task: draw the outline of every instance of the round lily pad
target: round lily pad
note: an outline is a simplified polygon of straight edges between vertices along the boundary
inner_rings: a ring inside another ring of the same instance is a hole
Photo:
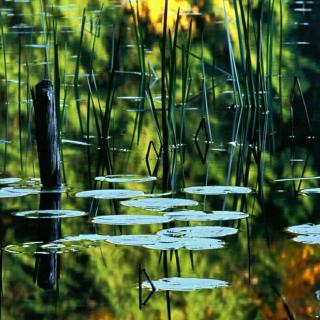
[[[192,194],[205,195],[217,195],[236,194],[247,194],[251,192],[252,191],[250,188],[237,186],[196,186],[194,187],[189,187],[184,189],[184,192]]]
[[[315,245],[319,245],[320,243],[320,234],[312,234],[308,235],[299,235],[291,240],[293,240],[293,241],[305,244]]]
[[[21,190],[18,192],[14,191],[16,190],[11,190],[15,188],[1,188],[0,191],[0,198],[12,198],[26,196],[30,194],[27,190],[23,192]]]
[[[153,176],[145,176],[129,174],[125,174],[121,175],[116,175],[100,176],[95,178],[95,180],[104,182],[115,183],[134,183],[141,182],[141,183],[153,181],[157,180],[157,177]]]
[[[76,197],[86,198],[105,199],[126,199],[139,196],[141,196],[145,193],[143,191],[124,189],[103,189],[101,190],[95,190],[83,191],[76,193]]]
[[[20,182],[23,179],[19,178],[15,178],[11,177],[13,178],[0,178],[0,184],[11,184]]]
[[[212,289],[222,287],[227,287],[228,283],[225,281],[213,279],[197,278],[190,278],[173,277],[169,278],[164,278],[156,281],[152,281],[154,286],[157,291],[161,290],[162,291],[190,291],[206,289]],[[142,283],[142,287],[144,288],[153,289],[149,281],[145,281]]]
[[[64,252],[70,252],[70,250],[65,248],[66,247],[62,244],[54,243],[46,243],[39,241],[35,242],[28,242],[20,244],[10,244],[5,247],[4,250],[5,251],[9,253],[15,254],[19,254],[23,253],[28,254],[35,254],[40,255],[38,254],[46,255],[55,253],[56,254],[60,254]]]
[[[86,212],[73,210],[61,210],[55,209],[57,210],[41,210],[23,211],[12,213],[12,214],[16,216],[34,219],[48,219],[63,218],[67,218],[83,216],[87,214]]]
[[[320,236],[320,225],[316,225],[309,223],[307,224],[305,224],[293,226],[288,228],[287,231],[291,232],[291,233],[307,235],[314,234],[319,234]]]
[[[81,235],[73,236],[68,236],[62,239],[56,240],[58,242],[68,242],[85,241],[105,241],[109,239],[111,237],[108,235],[90,234],[79,234]]]
[[[219,249],[224,247],[225,246],[225,242],[221,240],[217,239],[199,238],[186,238],[184,242],[184,246],[186,249],[195,251],[206,250]]]
[[[200,222],[219,221],[236,220],[240,219],[247,218],[249,215],[245,213],[234,211],[214,211],[214,213],[210,214],[189,214],[185,215],[173,216],[173,219],[177,221],[196,221]]]
[[[156,235],[147,234],[145,235],[126,235],[114,236],[110,236],[107,241],[113,244],[122,245],[137,246],[141,246],[148,245],[156,243],[158,236]]]
[[[191,210],[180,210],[178,211],[173,211],[164,213],[165,216],[168,216],[173,218],[177,220],[181,217],[186,217],[203,216],[204,214],[204,217],[207,213],[203,211]]]
[[[150,249],[166,251],[169,250],[177,250],[183,247],[185,242],[184,239],[177,238],[164,236],[158,236],[155,243],[146,245],[143,245],[143,247]]]
[[[157,234],[159,235],[175,237],[188,237],[209,238],[222,237],[230,235],[233,235],[237,233],[238,229],[229,227],[215,226],[193,226],[191,227],[178,227],[160,230]]]
[[[149,210],[159,211],[163,211],[172,208],[182,206],[194,206],[198,205],[198,202],[193,200],[186,199],[172,198],[141,198],[143,199],[132,200],[122,201],[121,204],[128,206],[146,209]]]
[[[319,194],[320,192],[320,188],[311,188],[307,189],[303,189],[302,188],[301,193],[309,195],[307,194]]]
[[[11,192],[10,193],[20,194],[19,193],[23,194],[27,193],[28,194],[39,194],[40,192],[39,190],[31,188],[17,187],[5,187],[0,190]]]
[[[103,216],[99,216],[94,218],[92,222],[97,224],[118,225],[133,225],[158,224],[167,223],[171,221],[172,219],[168,217],[151,215],[105,215]]]

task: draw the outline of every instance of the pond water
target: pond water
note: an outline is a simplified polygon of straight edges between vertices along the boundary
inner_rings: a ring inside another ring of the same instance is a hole
[[[213,0],[199,2],[180,0],[157,3],[145,0],[138,3],[123,1],[51,1],[4,0],[0,8],[0,171],[1,288],[0,319],[310,319],[320,317],[319,206],[319,131],[318,90],[320,70],[317,31],[320,10],[318,1],[249,1]],[[34,112],[31,90],[41,79],[50,79],[55,87],[55,95],[63,188],[42,189],[37,152]]]

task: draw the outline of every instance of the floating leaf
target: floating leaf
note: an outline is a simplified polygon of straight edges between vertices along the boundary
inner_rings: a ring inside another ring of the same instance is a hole
[[[14,194],[25,194],[27,193],[28,195],[33,194],[39,194],[40,192],[39,190],[31,188],[27,188],[19,187],[21,188],[11,187],[5,187],[1,189],[0,190],[1,190]]]
[[[64,252],[70,252],[70,250],[66,249],[64,245],[63,244],[53,243],[46,243],[39,241],[35,242],[28,242],[21,244],[10,244],[5,247],[4,250],[5,251],[9,253],[16,254],[26,253],[29,254],[35,254],[40,255],[38,254],[46,255],[55,253],[56,254],[60,254]]]
[[[152,281],[152,282],[158,292],[160,290],[165,291],[190,291],[206,289],[212,289],[222,287],[227,287],[228,283],[225,281],[213,279],[199,278],[190,278],[173,277],[169,278],[164,278],[156,281]],[[142,282],[142,287],[145,288],[152,289],[151,285],[148,281]]]
[[[184,247],[185,242],[184,239],[171,237],[163,236],[158,236],[155,240],[156,240],[156,242],[152,244],[147,245],[143,245],[143,247],[150,249],[159,250],[163,250],[161,251],[168,250],[177,250],[183,247]]]
[[[19,178],[0,178],[0,184],[8,184],[17,183],[21,181],[23,179]]]
[[[112,183],[129,183],[144,182],[148,182],[157,180],[157,177],[153,176],[145,176],[129,174],[125,174],[121,175],[116,175],[100,176],[95,178],[95,180],[100,181],[104,181]]]
[[[309,223],[306,224],[298,225],[290,227],[286,230],[292,233],[299,234],[307,235],[314,234],[320,234],[320,225],[316,225]]]
[[[193,200],[186,199],[170,198],[144,198],[146,199],[142,199],[132,200],[122,201],[121,204],[128,206],[146,209],[148,210],[163,211],[172,208],[180,206],[194,206],[198,205],[198,202]]]
[[[217,239],[199,238],[186,238],[184,242],[184,247],[189,250],[198,250],[196,251],[202,250],[206,250],[219,249],[224,247],[225,246],[225,242],[221,240]]]
[[[23,211],[12,213],[13,215],[21,217],[36,219],[48,219],[63,218],[67,218],[83,216],[87,214],[86,212],[73,210],[65,210],[58,209],[54,210],[39,210],[27,211]]]
[[[171,213],[165,214],[172,217],[174,220],[179,221],[197,221],[201,222],[218,221],[236,220],[246,218],[250,215],[247,214],[242,212],[232,211],[215,211],[211,214],[207,214],[203,212],[205,214],[200,214],[201,211],[197,211],[199,212],[195,214],[189,213],[185,215],[180,215],[172,216],[169,214]]]
[[[172,219],[168,217],[151,215],[106,215],[102,216],[99,216],[94,218],[92,222],[97,224],[118,225],[136,225],[155,224],[169,223]]]
[[[311,244],[309,245],[316,244],[320,244],[320,234],[311,234],[307,235],[300,235],[292,239],[293,241],[305,244]]]
[[[30,194],[27,190],[23,192],[19,189],[17,189],[21,191],[16,192],[16,189],[12,190],[14,188],[1,188],[0,191],[0,198],[10,198],[26,196]]]
[[[156,242],[159,237],[156,235],[147,234],[145,235],[128,235],[112,236],[111,235],[107,241],[113,244],[121,245],[138,246],[150,245],[156,243]]]
[[[320,188],[308,188],[310,189],[305,189],[301,190],[301,193],[306,194],[319,194],[320,192]]]
[[[143,191],[134,190],[122,189],[104,189],[100,190],[95,190],[83,191],[76,193],[76,197],[88,198],[105,199],[125,199],[144,195]]]
[[[184,189],[184,192],[193,194],[204,195],[217,195],[236,194],[247,194],[251,192],[252,191],[250,188],[237,186],[196,186],[194,187],[189,187]]]
[[[158,235],[176,237],[189,237],[210,238],[221,237],[236,234],[238,230],[236,228],[217,226],[193,226],[191,227],[177,227],[173,228],[165,229],[162,230],[157,233]]]
[[[180,217],[187,217],[202,216],[207,214],[207,213],[203,211],[191,210],[179,210],[181,211],[176,211],[168,212],[163,215],[168,216],[169,216],[177,220],[179,220]]]
[[[62,239],[56,240],[59,242],[79,241],[104,241],[109,239],[111,237],[108,235],[90,234],[79,234],[81,235],[73,236],[68,236]]]

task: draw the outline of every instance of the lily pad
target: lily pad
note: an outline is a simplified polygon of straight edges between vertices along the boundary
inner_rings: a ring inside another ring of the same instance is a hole
[[[13,178],[0,178],[0,184],[11,184],[20,182],[23,179],[19,178],[15,178],[11,177]]]
[[[141,208],[149,210],[159,211],[163,211],[172,208],[182,206],[194,206],[198,205],[198,202],[193,200],[186,199],[172,198],[146,198],[142,199],[132,200],[123,201],[120,203],[126,206]]]
[[[199,278],[190,278],[173,277],[169,278],[165,278],[155,281],[151,281],[155,287],[157,291],[190,291],[206,289],[212,289],[222,287],[228,287],[228,282],[220,280],[213,279]],[[142,282],[142,287],[145,288],[152,289],[151,284],[147,281]]]
[[[57,242],[61,242],[78,241],[105,241],[109,239],[111,237],[108,235],[90,234],[79,234],[81,235],[73,236],[68,236],[62,239],[56,240]]]
[[[293,240],[293,241],[305,244],[315,245],[316,244],[320,244],[320,234],[312,234],[308,235],[299,235],[291,240]]]
[[[113,244],[121,245],[138,246],[150,245],[156,243],[158,236],[156,235],[147,234],[145,235],[128,235],[112,236],[111,235],[107,241]]]
[[[31,211],[23,211],[12,213],[12,214],[16,216],[34,219],[49,219],[62,218],[66,218],[77,217],[87,215],[87,213],[82,211],[70,210],[35,210]]]
[[[191,227],[178,227],[160,230],[157,234],[160,235],[164,236],[179,237],[188,237],[209,238],[222,237],[236,234],[238,231],[238,229],[229,227],[215,226],[193,226]]]
[[[164,213],[164,216],[168,216],[173,218],[177,220],[181,217],[181,218],[186,217],[203,216],[207,215],[207,213],[203,211],[191,210],[181,210],[179,211],[175,211]]]
[[[320,188],[311,188],[307,189],[303,189],[302,188],[301,193],[306,194],[319,194],[320,192]]]
[[[143,247],[150,249],[166,251],[169,250],[177,250],[184,247],[185,242],[184,239],[177,238],[164,236],[158,236],[155,243],[147,245],[143,245]]]
[[[16,194],[24,194],[26,193],[30,195],[31,194],[39,194],[40,192],[40,190],[35,189],[31,188],[15,187],[5,187],[1,189],[0,190],[1,190],[10,192]]]
[[[210,214],[189,214],[185,215],[173,216],[173,219],[177,221],[197,221],[201,222],[218,221],[236,220],[241,219],[247,218],[249,215],[245,213],[241,212],[233,211],[214,211],[214,213]]]
[[[95,178],[95,180],[104,182],[117,183],[134,183],[141,182],[141,183],[153,181],[157,180],[157,177],[153,176],[144,176],[129,174],[125,174],[121,175],[117,175],[101,176]]]
[[[105,199],[126,199],[130,198],[144,195],[143,191],[124,189],[103,189],[101,190],[95,190],[83,191],[76,193],[76,197],[86,198]]]
[[[22,192],[19,188],[20,191],[18,192],[14,191],[17,189],[13,190],[12,189],[14,188],[1,188],[0,191],[0,198],[12,198],[26,196],[30,194],[32,194],[26,191]]]
[[[189,250],[199,251],[202,250],[206,250],[219,249],[224,247],[225,246],[225,242],[221,240],[217,239],[199,238],[187,238],[184,243],[184,247]]]
[[[204,195],[216,195],[237,194],[247,194],[252,192],[251,188],[236,186],[197,186],[193,187],[189,187],[184,189],[184,192],[193,194]]]
[[[158,224],[167,223],[173,220],[169,217],[150,215],[105,215],[103,216],[99,216],[94,218],[92,222],[97,224],[118,225],[133,225]]]
[[[309,223],[306,224],[298,225],[290,227],[286,230],[292,233],[306,235],[315,234],[319,234],[320,236],[320,225],[316,225]]]
[[[20,253],[29,254],[45,255],[52,254],[60,254],[65,252],[71,252],[69,248],[68,250],[63,244],[55,243],[46,243],[39,241],[35,241],[37,242],[28,242],[20,244],[10,244],[5,247],[4,250],[5,251],[9,253],[16,254],[22,254]]]

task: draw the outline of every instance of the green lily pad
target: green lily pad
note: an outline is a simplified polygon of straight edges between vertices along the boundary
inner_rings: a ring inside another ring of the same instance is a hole
[[[181,217],[181,218],[186,217],[203,216],[207,215],[208,214],[204,211],[190,210],[178,210],[180,211],[176,211],[168,212],[164,213],[164,216],[168,216],[173,218],[177,220]]]
[[[70,210],[62,210],[57,209],[55,210],[41,210],[23,211],[12,213],[15,216],[23,217],[27,218],[36,219],[49,219],[62,218],[66,218],[77,217],[87,215],[87,213],[82,211]]]
[[[11,188],[7,187],[9,188],[1,188],[0,191],[0,198],[12,198],[26,196],[32,194],[26,189],[23,193],[20,188],[19,190],[9,187]]]
[[[68,250],[63,244],[55,243],[46,243],[39,241],[35,241],[37,242],[28,242],[20,244],[11,244],[7,245],[4,249],[7,253],[16,254],[35,254],[39,255],[39,254],[43,255],[56,254],[60,254],[64,253],[71,252],[69,248]]]
[[[120,203],[126,206],[141,208],[149,210],[158,211],[163,211],[172,208],[182,206],[194,206],[198,205],[198,202],[193,200],[186,199],[170,198],[142,198],[144,199],[131,200],[123,201]]]
[[[210,214],[205,214],[207,213],[202,214],[198,213],[199,214],[193,214],[181,215],[173,216],[172,218],[177,221],[196,221],[200,222],[219,221],[235,220],[247,218],[249,215],[245,213],[234,211],[214,211],[214,213]],[[171,216],[169,212],[168,214],[166,215]]]
[[[110,237],[109,235],[91,234],[79,234],[81,235],[73,236],[68,236],[62,239],[56,240],[58,242],[68,242],[85,241],[105,241],[109,239]]]
[[[216,195],[237,194],[247,194],[252,192],[251,188],[236,186],[197,186],[193,187],[189,187],[184,189],[184,192],[192,194],[205,195]]]
[[[170,250],[177,250],[184,247],[184,239],[177,238],[164,236],[158,236],[155,243],[146,245],[143,245],[143,247],[150,249],[165,251]]]
[[[143,191],[134,190],[122,189],[103,189],[101,190],[95,190],[83,191],[76,193],[76,197],[86,198],[105,199],[126,199],[130,198],[144,195]]]
[[[305,244],[316,245],[320,244],[320,234],[311,234],[309,235],[299,235],[291,240],[293,240],[293,241]]]
[[[204,250],[220,249],[225,246],[225,242],[219,239],[198,238],[197,238],[186,238],[184,242],[184,247],[189,250],[197,251]]]
[[[153,176],[145,176],[129,174],[125,174],[121,175],[117,175],[101,176],[95,178],[95,180],[104,182],[117,183],[134,183],[141,182],[141,183],[153,181],[157,180],[157,177]]]
[[[320,192],[320,188],[311,188],[307,189],[303,189],[302,188],[301,193],[309,195],[307,194],[319,194]]]
[[[316,234],[320,234],[320,225],[316,225],[309,223],[307,224],[305,224],[293,226],[288,228],[287,231],[291,232],[292,233],[305,235]]]
[[[111,235],[107,241],[113,244],[122,245],[137,246],[141,246],[148,245],[156,243],[158,236],[156,235],[147,234],[145,235],[128,235],[112,236]]]
[[[192,291],[206,289],[212,289],[222,287],[228,287],[228,282],[220,280],[213,279],[197,278],[188,278],[172,277],[170,278],[164,278],[156,281],[152,281],[154,286],[157,291]],[[152,288],[151,284],[147,280],[142,283],[142,288],[147,288],[151,290]]]
[[[160,235],[164,236],[179,237],[189,237],[206,238],[225,237],[223,236],[233,235],[237,233],[239,229],[229,227],[215,226],[194,226],[190,227],[178,227],[160,230],[157,234]]]
[[[20,182],[23,179],[19,178],[15,178],[11,177],[12,178],[0,178],[0,184],[11,184]]]
[[[26,193],[30,195],[31,194],[39,194],[40,192],[40,190],[35,189],[31,188],[17,187],[5,187],[1,189],[0,190],[1,190],[10,192],[16,194],[24,194]]]
[[[172,219],[168,217],[151,215],[106,215],[102,216],[98,216],[94,218],[92,222],[97,224],[118,225],[136,225],[161,224],[170,222]]]

